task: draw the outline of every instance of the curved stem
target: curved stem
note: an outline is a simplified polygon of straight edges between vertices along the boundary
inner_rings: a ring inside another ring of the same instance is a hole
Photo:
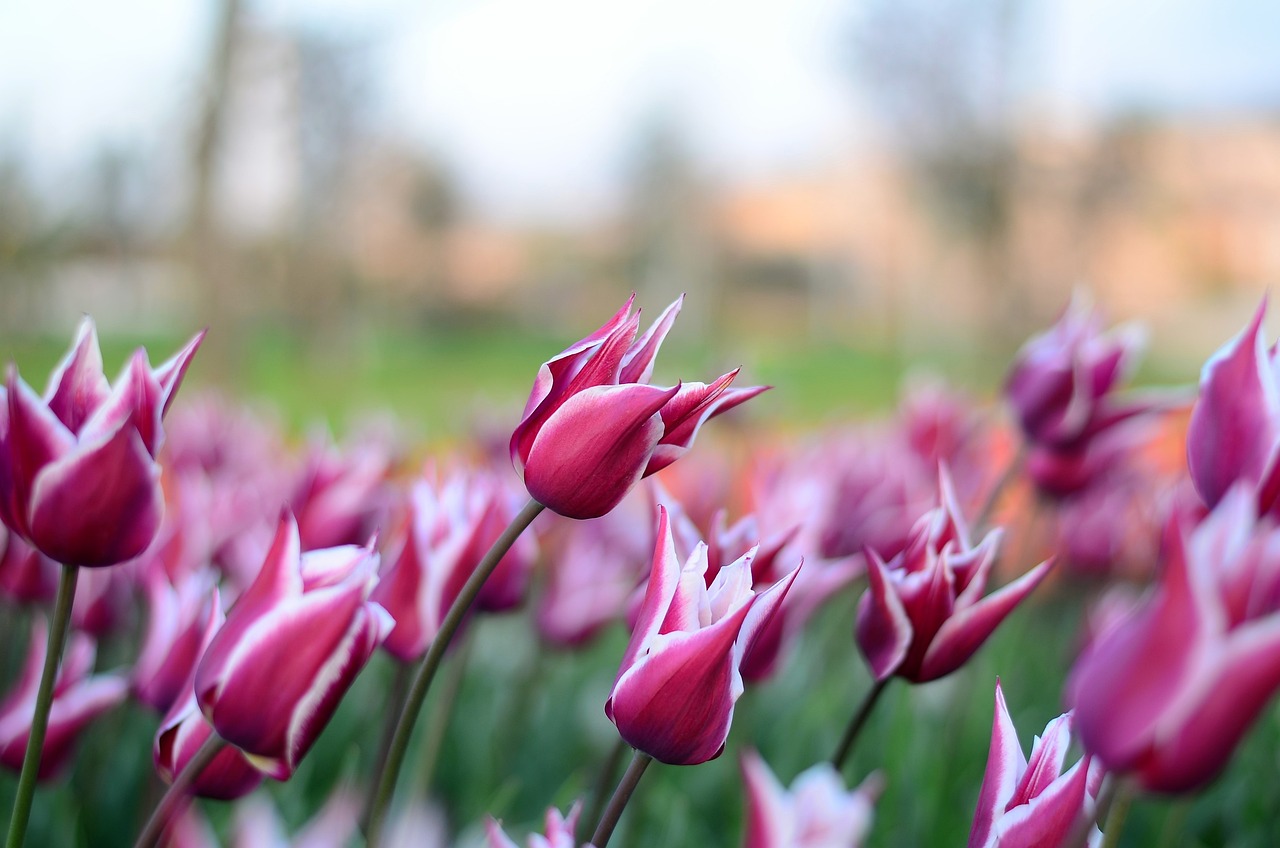
[[[478,565],[451,606],[419,667],[397,725],[387,761],[378,777],[367,829],[368,846],[374,848],[379,844],[381,830],[409,744],[418,715],[448,646],[481,589],[500,561],[521,534],[544,508],[543,504],[531,499],[503,532]]]
[[[579,843],[586,842],[587,830],[600,816],[606,793],[628,748],[626,741],[620,737],[600,769],[578,823],[575,838]]]
[[[652,757],[637,750],[632,760],[613,795],[605,812],[595,830],[591,843],[596,848],[605,848],[618,822],[625,807],[649,764],[653,761]]]
[[[374,763],[374,774],[381,774],[387,761],[398,717],[406,699],[411,678],[411,665],[396,659],[391,687],[386,700],[391,706],[384,724]],[[371,815],[375,795],[376,785],[371,785],[367,791],[361,813],[361,822],[368,822]]]
[[[211,734],[182,769],[159,802],[135,843],[135,848],[150,848],[158,842],[175,812],[178,804],[185,799],[189,789],[196,779],[223,749],[226,743],[215,732]]]
[[[862,728],[869,717],[877,701],[891,678],[887,678],[875,682],[865,696],[851,719],[839,744],[831,759],[831,763],[837,771],[841,770]]]
[[[58,669],[66,638],[79,570],[76,565],[62,565],[53,618],[48,632],[46,654],[36,700],[32,724],[25,752],[5,848],[20,848],[24,842],[48,725],[48,721]]]

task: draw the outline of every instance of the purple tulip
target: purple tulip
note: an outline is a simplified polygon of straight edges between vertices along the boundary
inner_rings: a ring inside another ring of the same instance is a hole
[[[731,725],[734,704],[744,689],[739,666],[756,635],[775,613],[794,580],[799,568],[761,594],[752,591],[750,565],[754,550],[722,569],[709,588],[705,582],[706,546],[700,544],[681,568],[665,508],[659,510],[657,545],[644,601],[605,711],[629,745],[665,763],[692,765],[720,756]]]
[[[1069,838],[1093,821],[1103,772],[1098,763],[1087,754],[1064,772],[1063,767],[1071,739],[1072,714],[1067,713],[1051,721],[1035,740],[1029,760],[1024,756],[1000,686],[997,680],[990,752],[967,848],[1070,848]],[[1094,826],[1086,842],[1092,848],[1100,845],[1102,833]]]
[[[940,479],[941,505],[919,519],[904,551],[886,564],[876,552],[869,552],[869,587],[860,601],[855,629],[857,642],[878,682],[895,675],[917,683],[937,679],[957,669],[976,651],[1002,621],[1044,577],[1052,563],[1048,560],[989,596],[982,597],[997,550],[1001,531],[993,529],[977,546],[970,543],[968,529],[956,503],[954,492],[944,469]]]
[[[123,701],[128,693],[128,681],[117,675],[89,675],[97,651],[92,639],[82,634],[71,634],[54,686],[53,697],[38,775],[38,779],[47,779],[55,775],[71,762],[74,743],[80,732],[90,721]],[[20,771],[27,746],[47,647],[47,627],[43,619],[38,617],[33,625],[26,661],[15,688],[0,704],[0,763],[16,771]]]
[[[1237,481],[1244,481],[1258,492],[1259,512],[1275,512],[1280,502],[1280,371],[1275,346],[1267,347],[1262,326],[1267,304],[1264,299],[1249,325],[1208,360],[1201,373],[1200,395],[1192,413],[1187,435],[1188,468],[1197,491],[1210,508],[1218,504]]]
[[[87,317],[80,325],[76,343],[52,375],[44,398],[38,397],[11,366],[0,408],[0,520],[54,561],[81,566],[109,566],[133,558],[148,548],[159,527],[164,505],[155,458],[163,440],[161,421],[204,334],[199,334],[174,357],[153,370],[143,349],[136,352],[113,388],[105,379],[94,324]]]
[[[685,382],[669,389],[648,385],[657,353],[680,308],[681,299],[670,305],[649,330],[637,339],[639,313],[631,314],[634,295],[607,324],[542,365],[521,418],[510,439],[510,456],[530,495],[553,511],[572,518],[594,518],[609,512],[640,479],[670,465],[690,448],[703,422],[763,392],[766,387],[729,389],[737,371],[727,373],[710,384]]]
[[[187,575],[178,586],[172,585],[164,571],[153,568],[143,577],[148,603],[148,621],[140,653],[134,667],[132,685],[137,699],[164,714],[183,693],[184,687],[191,690],[191,677],[205,649],[223,620],[217,589],[213,586],[213,575],[207,572]]]
[[[195,690],[201,710],[222,738],[242,749],[260,770],[279,781],[287,779],[328,722],[343,695],[376,647],[385,639],[393,623],[389,613],[368,598],[377,582],[378,555],[369,548],[346,546],[301,553],[297,524],[287,512],[281,519],[272,545],[256,581],[241,595],[196,668]]]
[[[858,848],[871,829],[874,803],[880,789],[880,779],[874,775],[856,790],[846,790],[839,774],[828,762],[815,765],[795,778],[789,790],[784,789],[762,758],[754,752],[747,752],[742,759],[742,771],[747,793],[747,818],[744,848]]]
[[[547,810],[543,834],[531,834],[527,841],[528,848],[579,848],[574,836],[578,818],[581,811],[581,803],[577,802],[564,817],[554,807]],[[486,824],[486,832],[489,848],[520,848],[517,844],[506,835],[498,821],[488,817]],[[591,848],[589,844],[580,847]]]
[[[1120,621],[1104,627],[1076,663],[1068,682],[1068,699],[1073,706],[1082,744],[1112,772],[1133,774],[1146,790],[1171,793],[1192,791],[1208,783],[1226,764],[1233,750],[1280,684],[1280,532],[1269,519],[1256,522],[1253,490],[1240,483],[1198,524],[1186,510],[1176,513],[1166,532],[1161,579],[1153,594]]]

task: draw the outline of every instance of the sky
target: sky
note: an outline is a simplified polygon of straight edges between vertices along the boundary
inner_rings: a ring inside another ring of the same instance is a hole
[[[634,152],[636,130],[661,117],[678,120],[700,165],[714,177],[751,178],[816,162],[850,148],[869,133],[867,109],[849,76],[849,33],[861,8],[856,0],[434,0],[244,0],[251,19],[273,25],[347,34],[368,46],[379,122],[431,149],[453,168],[474,206],[499,217],[536,219],[601,208],[616,196]],[[214,4],[181,0],[22,0],[0,5],[0,153],[17,152],[47,186],[72,184],[96,149],[118,145],[152,157],[176,157],[199,94],[199,76]],[[1028,0],[1018,94],[1044,119],[1075,121],[1132,108],[1203,112],[1280,104],[1280,4],[1270,0]]]

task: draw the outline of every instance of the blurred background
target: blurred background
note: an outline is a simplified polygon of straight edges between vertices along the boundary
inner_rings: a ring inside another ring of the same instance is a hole
[[[786,414],[820,415],[856,397],[872,406],[887,398],[908,363],[932,362],[993,392],[1007,356],[1028,333],[1048,323],[1081,286],[1118,318],[1148,322],[1158,375],[1189,381],[1204,358],[1242,324],[1280,269],[1280,6],[1266,0],[935,0],[799,0],[769,3],[722,0],[441,0],[200,0],[47,1],[0,5],[0,350],[37,374],[62,351],[81,312],[93,315],[107,340],[177,339],[211,326],[195,377],[331,415],[376,401],[433,421],[462,387],[501,397],[526,390],[536,364],[610,315],[632,290],[653,313],[682,291],[691,295],[673,342],[687,359],[747,364],[749,379],[811,388],[780,396]]]

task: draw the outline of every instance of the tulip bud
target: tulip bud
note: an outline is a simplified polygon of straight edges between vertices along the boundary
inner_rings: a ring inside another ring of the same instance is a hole
[[[737,371],[727,373],[710,384],[684,383],[667,389],[648,385],[657,353],[678,312],[681,301],[673,302],[648,331],[638,339],[639,313],[631,315],[634,295],[608,323],[541,366],[521,419],[510,439],[510,455],[531,496],[552,510],[573,519],[595,518],[612,510],[638,481],[676,461],[692,444],[703,422],[763,392],[766,387],[729,389]]]
[[[55,370],[43,399],[38,397],[11,366],[0,404],[0,520],[56,562],[84,566],[108,566],[140,555],[155,537],[164,508],[156,456],[163,439],[161,421],[204,334],[199,334],[172,359],[152,370],[144,350],[138,350],[113,388],[105,378],[94,325],[87,317],[80,326],[76,344]]]
[[[284,514],[259,575],[230,610],[225,625],[215,634],[196,671],[195,690],[201,710],[222,738],[242,749],[254,765],[276,780],[287,779],[328,722],[342,697],[379,643],[385,639],[393,623],[389,614],[368,598],[377,582],[378,555],[370,549],[348,546],[301,553],[297,526],[291,515]]]
[[[761,594],[752,591],[750,567],[754,549],[722,570],[709,588],[705,582],[706,546],[699,544],[682,568],[677,556],[666,510],[660,508],[657,545],[644,601],[605,711],[629,745],[668,764],[697,764],[720,756],[730,728],[734,705],[743,690],[740,666],[756,635],[774,614],[794,580],[799,568]]]
[[[839,774],[828,762],[817,764],[796,777],[789,791],[783,788],[762,758],[754,752],[748,752],[743,756],[741,765],[747,793],[747,820],[744,848],[858,848],[871,829],[874,803],[880,787],[879,777],[873,775],[854,791],[847,791]]]
[[[577,802],[571,808],[567,815],[563,816],[554,808],[548,809],[545,819],[544,834],[533,834],[528,837],[528,848],[578,848],[574,835],[581,808],[581,802]],[[498,821],[488,817],[486,824],[486,832],[489,848],[520,848],[517,844],[506,835]],[[581,848],[592,848],[589,844]]]

